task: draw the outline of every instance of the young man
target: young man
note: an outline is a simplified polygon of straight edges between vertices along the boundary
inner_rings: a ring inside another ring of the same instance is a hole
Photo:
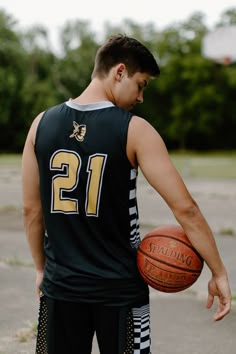
[[[152,54],[137,40],[121,35],[112,37],[98,50],[91,82],[81,95],[41,113],[33,122],[24,147],[22,168],[24,215],[25,228],[36,269],[36,288],[41,301],[36,354],[90,354],[95,331],[101,354],[150,354],[149,301],[148,287],[140,277],[136,265],[136,251],[140,241],[136,192],[136,177],[138,166],[148,181],[167,203],[184,229],[190,240],[212,271],[207,307],[211,307],[216,295],[219,301],[214,321],[221,320],[231,309],[231,296],[227,275],[211,231],[198,206],[189,193],[171,161],[162,139],[153,127],[145,120],[128,112],[138,103],[143,102],[143,92],[150,79],[159,75],[159,68]]]

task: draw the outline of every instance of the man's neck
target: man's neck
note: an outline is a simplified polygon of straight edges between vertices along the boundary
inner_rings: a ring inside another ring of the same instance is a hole
[[[110,95],[108,90],[106,90],[106,85],[104,81],[105,80],[100,80],[96,78],[94,78],[83,92],[79,96],[74,99],[75,102],[81,104],[89,104],[104,101],[109,101],[113,103],[114,104],[111,93]]]

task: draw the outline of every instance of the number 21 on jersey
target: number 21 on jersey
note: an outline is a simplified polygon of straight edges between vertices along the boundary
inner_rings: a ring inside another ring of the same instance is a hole
[[[74,198],[65,197],[65,192],[70,192],[76,189],[79,185],[80,171],[82,162],[79,154],[74,151],[64,150],[57,150],[52,156],[50,160],[50,169],[59,172],[53,176],[52,183],[51,206],[51,213],[66,213],[70,214],[79,213],[78,200]],[[88,175],[86,191],[85,211],[87,216],[98,216],[99,210],[99,205],[103,179],[103,177],[107,156],[106,154],[94,154],[89,157],[87,165],[87,171]]]

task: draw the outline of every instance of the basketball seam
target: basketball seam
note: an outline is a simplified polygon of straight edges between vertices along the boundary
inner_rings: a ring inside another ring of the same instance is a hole
[[[144,278],[148,283],[148,284],[156,290],[163,291],[168,290],[168,292],[177,292],[182,291],[187,289],[191,286],[196,282],[198,278],[195,279],[194,282],[190,283],[188,283],[185,285],[181,287],[182,286],[177,286],[165,285],[165,283],[159,280],[158,287],[159,285],[159,289],[156,287],[154,287],[158,284],[154,281],[157,280],[153,277],[144,273],[140,267],[139,268],[138,266],[139,270]]]
[[[154,258],[154,257],[149,254],[148,254],[139,247],[138,250],[138,252],[140,252],[144,254],[146,256],[154,260],[155,261],[159,262],[166,265],[170,267],[173,267],[177,269],[191,273],[201,273],[201,270],[188,269],[180,267],[180,266],[175,265],[171,265],[168,263],[162,260]]]

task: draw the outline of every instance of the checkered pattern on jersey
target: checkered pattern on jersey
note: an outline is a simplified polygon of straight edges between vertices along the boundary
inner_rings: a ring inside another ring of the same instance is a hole
[[[138,173],[136,169],[132,169],[130,173],[130,183],[131,187],[130,188],[129,201],[129,205],[130,225],[130,241],[131,247],[137,249],[140,242],[139,218],[137,205],[136,192],[136,187],[137,173]]]
[[[151,340],[150,337],[150,308],[149,304],[138,307],[133,308],[129,313],[127,320],[127,340],[125,354],[151,354],[150,349]]]

